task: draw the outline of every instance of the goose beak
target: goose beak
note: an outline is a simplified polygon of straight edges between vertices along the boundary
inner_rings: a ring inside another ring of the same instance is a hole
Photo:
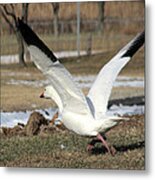
[[[43,92],[40,96],[40,98],[44,98],[44,94]]]

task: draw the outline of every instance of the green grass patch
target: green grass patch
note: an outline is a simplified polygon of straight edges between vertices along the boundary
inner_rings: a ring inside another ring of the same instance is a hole
[[[114,145],[117,150],[117,154],[113,157],[109,154],[105,152],[105,149],[100,145],[102,144],[97,144],[96,147],[91,154],[86,151],[86,145],[90,139],[83,137],[77,135],[66,130],[64,131],[56,131],[49,135],[28,137],[24,137],[14,136],[10,138],[1,138],[0,145],[0,166],[15,167],[40,167],[63,168],[77,168],[110,169],[126,169],[143,170],[145,167],[145,151],[144,128],[144,116],[133,116],[129,122],[123,123],[108,132],[107,137],[109,142]]]

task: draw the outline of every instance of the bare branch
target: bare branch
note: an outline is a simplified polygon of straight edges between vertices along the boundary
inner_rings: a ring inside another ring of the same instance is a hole
[[[2,9],[2,5],[0,9],[1,11],[1,13],[2,15],[5,20],[13,30],[15,32],[16,31],[15,28],[9,19],[3,11]]]
[[[18,44],[18,50],[19,58],[19,62],[20,64],[25,66],[24,55],[24,48],[23,41],[20,34],[18,30],[17,23],[18,22],[17,19],[15,11],[15,6],[12,4],[8,5],[0,5],[0,11],[6,22],[9,24],[10,28],[12,28],[16,36]]]
[[[22,6],[22,20],[27,23],[28,15],[28,9],[29,3],[23,3]]]
[[[58,13],[60,6],[60,4],[58,3],[52,3],[54,13]]]
[[[9,11],[6,5],[3,5],[3,8],[5,12],[7,15],[12,17],[16,25],[16,17],[14,13]],[[12,4],[12,6],[13,6],[13,5]]]
[[[16,18],[16,14],[15,16],[16,13],[15,12],[14,6],[15,5],[11,4],[10,5],[12,9],[12,11]]]

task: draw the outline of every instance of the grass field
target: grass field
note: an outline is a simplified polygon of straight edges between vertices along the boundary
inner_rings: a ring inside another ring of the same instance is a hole
[[[15,167],[42,167],[65,168],[73,168],[114,169],[145,170],[145,155],[144,124],[144,116],[131,116],[129,122],[123,123],[116,127],[112,130],[107,133],[108,142],[114,145],[117,151],[116,155],[112,156],[106,152],[104,148],[99,144],[96,145],[91,154],[86,151],[86,146],[89,140],[89,138],[81,137],[66,130],[62,131],[53,131],[50,135],[44,134],[43,135],[30,137],[14,136],[10,138],[1,138],[0,145],[0,166]]]

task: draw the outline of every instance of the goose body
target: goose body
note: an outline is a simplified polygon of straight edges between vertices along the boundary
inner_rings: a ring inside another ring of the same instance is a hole
[[[33,31],[29,26],[22,21],[23,20],[18,19],[18,28],[27,46],[30,53],[32,59],[39,70],[50,80],[50,84],[46,87],[41,97],[47,98],[51,98],[58,105],[59,111],[62,117],[62,121],[65,126],[70,130],[80,135],[84,136],[97,137],[103,144],[107,148],[108,152],[113,153],[113,152],[109,147],[103,136],[99,133],[106,133],[110,129],[115,126],[121,121],[127,119],[120,117],[114,116],[110,117],[106,115],[108,101],[110,96],[113,84],[117,76],[123,67],[129,62],[131,58],[144,43],[145,33],[143,32],[139,34],[117,53],[100,71],[86,98],[81,90],[77,86],[68,70],[64,67],[54,55],[53,53]]]

